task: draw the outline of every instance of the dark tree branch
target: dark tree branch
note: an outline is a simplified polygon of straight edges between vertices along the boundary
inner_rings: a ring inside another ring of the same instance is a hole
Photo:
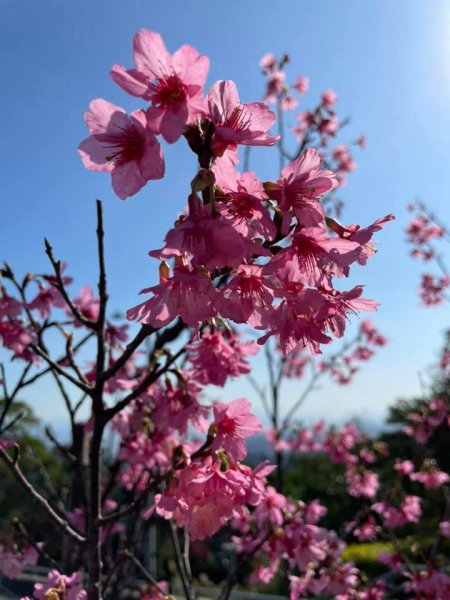
[[[96,331],[96,324],[85,317],[73,303],[67,293],[61,274],[61,262],[55,260],[52,247],[47,239],[45,239],[45,251],[53,267],[56,278],[56,284],[53,284],[61,294],[74,317],[86,327],[92,330]]]
[[[68,522],[53,509],[48,502],[32,485],[23,474],[18,464],[19,458],[19,447],[16,445],[16,455],[12,459],[4,448],[0,445],[0,458],[8,468],[16,480],[19,484],[33,501],[39,504],[52,521],[64,534],[69,536],[79,544],[84,544],[87,539],[70,526]]]

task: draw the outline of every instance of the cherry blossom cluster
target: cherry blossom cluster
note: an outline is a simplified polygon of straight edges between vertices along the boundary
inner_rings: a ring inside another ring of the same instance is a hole
[[[300,154],[305,147],[315,147],[319,152],[326,165],[334,171],[340,186],[345,184],[347,174],[355,170],[357,165],[352,155],[351,146],[358,146],[365,149],[367,139],[362,135],[352,143],[335,143],[335,139],[341,128],[346,125],[349,119],[340,119],[336,113],[335,106],[339,96],[332,89],[327,89],[322,94],[319,102],[312,110],[303,110],[295,114],[295,124],[290,128],[299,146],[295,153]],[[272,53],[268,53],[261,58],[260,64],[263,74],[266,78],[266,88],[263,100],[277,105],[279,115],[296,109],[303,100],[303,96],[309,91],[309,78],[303,75],[298,75],[290,85],[286,80],[286,67],[290,60],[289,55],[285,54],[279,59]],[[342,212],[343,205],[342,201],[333,199],[331,205],[338,215]],[[288,151],[283,147],[284,154],[289,155]]]
[[[159,34],[143,29],[134,38],[134,68],[129,70],[115,64],[111,73],[113,80],[129,93],[149,102],[149,107],[129,115],[103,100],[94,100],[84,118],[92,135],[81,144],[79,150],[86,168],[111,172],[116,193],[123,198],[135,193],[149,180],[163,176],[161,150],[155,136],[160,134],[167,143],[174,143],[183,135],[198,158],[200,169],[191,184],[187,210],[166,235],[164,247],[149,253],[160,261],[160,284],[142,291],[152,294],[151,298],[128,311],[127,317],[160,329],[179,316],[189,326],[197,329],[201,323],[226,319],[268,331],[258,341],[263,344],[271,335],[277,336],[284,353],[302,346],[318,354],[321,345],[332,341],[329,333],[341,337],[348,313],[376,309],[376,303],[362,298],[363,287],[357,286],[348,292],[338,292],[333,286],[333,279],[347,276],[352,263],[364,264],[374,252],[371,236],[393,218],[391,214],[366,228],[355,226],[345,227],[332,220],[326,222],[321,198],[339,185],[334,172],[322,168],[322,156],[310,147],[284,168],[278,181],[262,183],[255,173],[236,171],[238,145],[273,146],[280,138],[269,133],[276,116],[264,103],[241,103],[233,81],[217,81],[203,97],[209,61],[190,46],[183,46],[171,58]],[[326,104],[329,108],[332,103],[328,93]]]
[[[40,600],[54,600],[58,599],[69,600],[87,600],[87,593],[83,588],[83,574],[79,571],[75,572],[69,576],[63,575],[53,568],[48,575],[48,583],[44,584],[40,583],[35,583],[34,588],[33,599]],[[28,597],[24,597],[20,600],[33,600]]]
[[[349,385],[360,368],[362,364],[370,360],[374,355],[377,349],[387,344],[388,339],[377,330],[371,320],[365,319],[360,322],[357,335],[353,340],[346,342],[344,347],[338,352],[314,361],[313,357],[305,351],[294,351],[287,355],[284,365],[284,373],[286,377],[300,379],[304,377],[306,368],[310,366],[314,372],[318,370],[329,375],[335,382],[341,385]]]
[[[438,427],[444,424],[448,426],[449,410],[447,402],[439,397],[437,397],[428,402],[423,402],[416,411],[407,414],[407,424],[403,429],[405,433],[413,438],[419,444],[426,444]]]
[[[337,94],[327,89],[316,111],[301,114],[296,132],[300,148],[288,157],[280,135],[271,133],[277,115],[263,102],[242,103],[234,81],[218,81],[205,91],[210,60],[187,44],[170,55],[159,33],[143,29],[134,36],[132,69],[115,64],[110,72],[114,82],[144,105],[130,113],[102,98],[92,101],[84,117],[90,134],[78,148],[84,166],[91,170],[110,174],[115,195],[124,200],[166,173],[162,146],[184,140],[198,160],[198,169],[185,194],[187,205],[165,236],[162,247],[149,254],[159,262],[159,283],[142,291],[151,297],[127,311],[127,320],[142,323],[134,338],[129,324],[108,318],[101,203],[97,203],[99,270],[98,294],[87,285],[71,295],[68,290],[73,281],[45,243],[55,274],[29,274],[22,280],[5,264],[0,291],[0,340],[12,357],[26,365],[11,393],[1,371],[5,408],[0,416],[0,459],[56,526],[75,545],[76,571],[69,576],[51,570],[47,584],[35,584],[34,599],[99,600],[114,580],[106,570],[130,560],[139,568],[139,559],[129,554],[126,517],[166,520],[194,540],[205,540],[230,524],[240,533],[232,539],[244,560],[260,560],[251,577],[252,582],[270,582],[282,564],[287,564],[292,599],[321,594],[342,598],[382,598],[383,584],[361,589],[362,577],[355,566],[342,560],[343,543],[335,533],[317,525],[326,511],[317,500],[308,504],[288,498],[268,483],[275,467],[265,461],[251,468],[243,463],[247,455],[246,439],[263,429],[248,400],[242,397],[226,404],[206,398],[207,385],[222,387],[232,378],[251,374],[250,357],[273,337],[285,374],[300,376],[308,362],[335,338],[343,338],[349,317],[376,310],[377,302],[364,298],[362,284],[345,291],[335,280],[345,281],[353,264],[363,265],[377,252],[372,237],[394,218],[388,214],[366,227],[343,224],[328,214],[328,199],[355,165],[348,145],[329,146],[341,125],[334,111]],[[68,409],[74,447],[54,443],[68,462],[72,486],[80,488],[80,496],[51,505],[20,470],[20,448],[9,436],[8,410],[22,389],[47,374],[53,377]],[[309,430],[271,431],[278,451],[327,452],[335,465],[344,465],[348,495],[370,504],[367,521],[354,520],[368,540],[370,526],[387,528],[418,521],[421,509],[413,494],[375,503],[380,483],[373,466],[386,448],[369,443],[354,426],[327,430],[321,422]],[[348,382],[360,363],[386,342],[369,321],[362,321],[356,343],[318,368],[342,383]],[[238,146],[276,146],[280,153],[280,174],[269,182],[239,165]],[[289,58],[264,57],[262,65],[269,81],[265,101],[276,101],[279,117],[297,102],[284,82],[284,67]],[[44,554],[39,543],[19,551],[15,544],[0,546],[0,570],[13,577]],[[414,485],[441,485],[447,481],[434,464],[425,462],[407,474]],[[111,430],[118,449],[108,474],[102,444],[104,432]],[[166,597],[166,587],[150,578],[153,587],[141,595],[146,600]],[[119,561],[105,564],[103,548],[113,534]],[[180,575],[189,595],[188,558],[177,555]],[[245,324],[257,331],[257,342],[243,340],[239,329]],[[293,88],[300,96],[307,91],[308,79],[299,76]],[[77,402],[64,387],[68,382],[83,394]],[[59,334],[58,358],[49,348]],[[84,404],[90,412],[82,423],[79,410]],[[81,449],[75,447],[75,435],[81,436]],[[147,338],[151,343],[144,352],[140,346]]]
[[[18,577],[26,567],[36,565],[39,557],[39,554],[36,548],[30,545],[26,546],[21,550],[18,548],[17,544],[9,542],[4,544],[0,542],[0,573],[3,573],[7,577],[14,579]],[[42,547],[43,543],[39,543],[38,547]]]
[[[353,520],[345,525],[346,538],[350,536],[361,542],[396,538],[393,532],[418,523],[427,515],[423,511],[422,501],[428,490],[440,490],[445,492],[450,476],[439,468],[433,458],[420,458],[421,453],[416,451],[414,458],[392,460],[390,477],[384,475],[382,483],[374,468],[382,456],[384,465],[391,450],[386,443],[374,442],[367,438],[351,423],[340,429],[326,429],[322,421],[310,427],[298,429],[290,440],[275,440],[277,450],[293,453],[327,453],[332,463],[343,466],[347,493],[354,498],[359,498],[362,503],[360,509],[355,511]],[[359,576],[356,570],[352,571],[354,581],[341,591],[335,588],[331,592],[326,586],[326,582],[333,584],[334,578],[340,571],[336,563],[332,568],[333,577],[321,579],[320,573],[313,568],[318,556],[314,541],[310,539],[309,550],[313,552],[313,558],[309,556],[309,567],[299,567],[301,574],[290,575],[292,598],[307,597],[322,593],[344,598],[378,598],[391,597],[392,586],[405,591],[419,598],[450,598],[450,579],[446,573],[441,559],[437,560],[434,548],[438,548],[436,541],[431,551],[422,550],[426,565],[415,565],[402,547],[396,547],[394,553],[382,552],[379,557],[380,564],[386,565],[400,584],[400,589],[388,580],[380,579],[373,590],[357,584]],[[252,520],[265,508],[272,521],[273,531],[263,547],[269,558],[268,567],[258,566],[253,576],[254,581],[269,581],[278,570],[272,564],[286,556],[281,549],[285,538],[286,523],[283,519],[283,513],[288,505],[286,498],[272,490],[267,501],[259,506],[252,514]],[[411,425],[407,427],[405,433],[414,437],[420,447],[426,443],[434,430],[446,423],[448,416],[448,406],[442,401],[433,400],[429,403],[427,412],[408,413],[407,418]],[[436,540],[450,537],[450,526],[446,515],[449,508],[445,508],[443,520],[437,523]],[[235,525],[249,535],[251,531],[248,518],[236,521]],[[250,553],[252,537],[248,537],[245,550]],[[256,521],[253,526],[261,534],[261,521]],[[408,492],[411,486],[404,481],[412,482],[417,493]],[[322,506],[322,517],[325,511]]]
[[[159,386],[149,390],[145,398],[136,402],[129,413],[121,413],[116,419],[115,427],[122,437],[119,457],[127,466],[119,475],[120,483],[129,489],[142,490],[147,486],[152,473],[156,480],[161,476],[165,483],[164,492],[156,494],[154,502],[144,513],[144,518],[149,518],[154,512],[166,519],[174,519],[179,527],[186,527],[194,540],[211,536],[225,524],[239,507],[246,504],[257,505],[261,500],[267,475],[275,468],[264,463],[253,469],[240,464],[247,454],[244,439],[260,431],[261,423],[250,411],[250,403],[244,399],[238,399],[228,404],[216,403],[212,406],[213,420],[210,426],[207,420],[209,409],[199,404],[200,387],[183,379],[183,375],[179,372],[177,388],[167,381],[164,390]],[[189,424],[199,432],[207,434],[206,440],[195,439],[190,441],[179,436],[187,433]]]
[[[256,556],[259,564],[249,577],[252,584],[269,583],[278,572],[282,561],[287,565],[292,600],[309,596],[330,595],[334,597],[348,593],[349,589],[356,588],[359,582],[357,569],[350,563],[343,562],[341,556],[345,545],[334,532],[318,526],[318,522],[327,511],[317,500],[307,504],[290,499],[279,493],[273,487],[267,487],[262,501],[251,514],[246,509],[235,516],[233,527],[240,533],[233,538],[239,553],[243,558],[247,555]]]
[[[433,262],[439,270],[438,274],[426,272],[421,274],[421,280],[419,288],[419,295],[424,306],[436,306],[448,301],[448,289],[450,285],[450,277],[443,258],[437,247],[435,242],[443,242],[449,239],[446,227],[442,224],[438,223],[436,218],[422,202],[408,204],[407,209],[413,214],[413,218],[406,228],[407,240],[411,247],[410,255],[415,259],[419,259],[426,263]]]

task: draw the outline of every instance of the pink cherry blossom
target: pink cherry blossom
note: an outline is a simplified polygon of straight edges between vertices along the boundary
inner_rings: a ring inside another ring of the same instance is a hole
[[[213,333],[203,333],[200,340],[186,346],[188,353],[188,359],[193,367],[193,375],[198,382],[205,385],[211,384],[223,387],[228,377],[236,377],[250,372],[251,368],[245,357],[255,354],[259,349],[254,342],[241,343],[237,337],[231,333],[226,336],[217,331]]]
[[[13,359],[21,359],[38,365],[39,362],[35,354],[29,349],[29,345],[37,342],[35,329],[24,326],[21,320],[12,320],[10,321],[0,321],[0,339],[5,347],[13,352]]]
[[[231,279],[221,292],[220,311],[224,317],[228,317],[238,323],[249,323],[252,327],[259,328],[264,328],[267,324],[267,319],[271,309],[274,293],[271,285],[268,279],[263,276],[262,268],[255,265],[240,265]]]
[[[216,178],[216,184],[223,193],[217,196],[219,210],[224,217],[232,223],[234,228],[242,235],[247,238],[261,237],[265,240],[272,240],[276,233],[276,228],[272,221],[268,210],[263,204],[269,200],[261,182],[253,172],[239,173],[232,165],[228,165],[220,160],[213,168]]]
[[[171,480],[164,495],[156,494],[155,499],[156,513],[166,519],[174,518],[180,527],[187,527],[193,540],[200,539],[211,536],[223,526],[244,503],[258,504],[262,497],[262,492],[259,488],[264,487],[266,474],[272,469],[267,469],[266,465],[261,465],[253,470],[248,467],[241,467],[237,465],[232,465],[225,470],[221,470],[221,462],[207,458],[202,461],[196,461],[179,471],[176,478]]]
[[[209,206],[202,206],[200,198],[192,193],[189,198],[189,214],[186,218],[180,219],[179,224],[168,232],[165,238],[165,246],[160,250],[151,251],[150,255],[162,260],[166,260],[173,257],[182,257],[189,264],[196,267],[204,266],[210,272],[216,268],[231,267],[236,267],[246,259],[250,259],[254,255],[271,255],[268,250],[254,243],[240,235],[229,221],[220,215],[212,216]]]
[[[186,125],[194,122],[197,116],[204,112],[204,103],[202,93],[209,69],[209,60],[205,55],[200,55],[196,49],[188,45],[183,45],[171,57],[166,48],[160,34],[142,28],[135,36],[133,44],[135,68],[128,70],[117,64],[113,65],[111,76],[115,82],[131,95],[143,98],[151,102],[151,106],[146,113],[151,130],[155,133],[160,133],[169,144],[177,141]]]
[[[221,156],[228,149],[235,150],[238,144],[254,146],[273,146],[278,140],[280,136],[269,136],[267,132],[275,121],[275,114],[263,103],[256,103],[241,104],[235,84],[231,81],[218,81],[212,87],[208,95],[208,101],[210,116],[215,127],[215,131],[212,142],[212,148],[216,156]]]
[[[276,273],[279,278],[287,282],[300,281],[305,281],[308,285],[315,286],[321,283],[328,284],[333,276],[337,277],[348,276],[350,264],[357,261],[362,247],[357,242],[336,238],[328,237],[326,231],[318,226],[313,228],[304,228],[293,234],[292,245],[278,252],[265,269],[267,273]]]
[[[74,572],[71,576],[61,575],[56,569],[49,571],[47,584],[37,583],[34,586],[34,592],[33,596],[38,600],[45,600],[48,591],[51,589],[60,590],[65,600],[87,600],[87,592],[82,589],[83,581],[83,575],[81,571]]]
[[[401,475],[407,475],[411,474],[414,470],[414,466],[411,460],[405,460],[401,461],[397,459],[394,465],[394,467],[395,471]]]
[[[413,481],[417,481],[423,484],[426,489],[433,489],[440,488],[444,484],[450,482],[450,476],[446,473],[435,468],[429,468],[419,472],[411,473],[409,477]]]
[[[276,68],[278,62],[275,55],[272,53],[267,53],[261,57],[259,64],[263,69],[270,73],[272,71]]]
[[[20,575],[25,567],[36,565],[39,557],[38,551],[33,546],[26,546],[21,552],[15,544],[11,547],[7,547],[0,543],[0,573],[11,579],[17,579]],[[37,547],[42,547],[44,543],[39,543]]]
[[[307,93],[309,89],[309,85],[310,81],[308,77],[304,76],[298,76],[296,79],[294,85],[293,83],[293,88],[301,95]]]
[[[308,149],[303,152],[300,157],[282,169],[282,178],[275,183],[266,184],[265,188],[270,197],[277,200],[283,215],[283,232],[287,233],[290,222],[290,211],[296,216],[299,223],[305,227],[317,227],[323,223],[324,215],[323,209],[318,201],[321,196],[338,186],[338,182],[331,171],[322,169],[322,159],[319,153],[313,149]]]
[[[85,122],[92,135],[81,143],[78,149],[85,167],[94,171],[111,173],[113,189],[118,196],[123,200],[135,194],[150,180],[163,178],[165,168],[161,148],[155,136],[149,130],[146,117],[143,111],[138,110],[133,112],[128,116],[123,109],[103,99],[98,99],[91,102],[89,109],[85,114]]]
[[[327,89],[321,96],[322,104],[324,107],[329,109],[333,107],[338,98],[337,94],[332,90],[331,89]]]
[[[262,426],[258,418],[250,413],[251,405],[247,399],[239,398],[228,404],[220,403],[216,403],[213,408],[214,416],[214,423],[216,430],[216,435],[211,446],[212,450],[222,449],[228,454],[231,459],[236,461],[244,459],[247,453],[244,438],[253,435],[261,430]]]
[[[0,290],[1,294],[0,299],[0,319],[14,319],[18,318],[21,314],[24,307],[23,303],[17,300],[13,297],[9,295],[4,287],[1,287]]]
[[[152,293],[153,295],[150,299],[128,310],[126,314],[128,320],[138,320],[142,323],[149,324],[156,328],[163,327],[172,321],[176,316],[180,316],[185,323],[192,327],[196,327],[201,322],[216,315],[215,303],[217,294],[207,274],[196,270],[192,271],[185,267],[175,267],[172,279],[162,275],[160,284],[140,291],[142,293]]]
[[[354,497],[360,497],[373,498],[377,493],[379,485],[378,475],[371,471],[364,469],[358,469],[352,465],[349,465],[346,470],[346,474],[347,490],[349,494]]]
[[[85,318],[93,322],[97,321],[99,313],[100,299],[94,295],[91,286],[83,286],[80,290],[79,295],[73,299],[73,303]],[[74,319],[74,327],[80,327],[81,323]],[[67,307],[66,312],[68,316],[73,316],[71,311]]]
[[[28,304],[29,310],[37,310],[43,319],[49,319],[53,307],[64,308],[66,305],[62,296],[58,290],[51,286],[49,288],[39,283],[39,289],[38,293],[32,301]]]
[[[368,259],[376,253],[376,249],[372,243],[371,239],[374,233],[381,230],[387,223],[395,219],[394,215],[390,214],[377,220],[369,226],[363,228],[358,225],[350,225],[346,227],[342,226],[339,222],[331,218],[327,218],[326,222],[329,228],[339,235],[343,239],[345,239],[359,243],[361,246],[361,252],[358,260],[358,264],[365,265]]]

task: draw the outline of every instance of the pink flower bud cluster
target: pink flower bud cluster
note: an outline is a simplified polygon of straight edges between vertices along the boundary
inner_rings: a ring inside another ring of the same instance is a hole
[[[417,411],[408,413],[406,417],[408,422],[403,431],[410,436],[419,444],[426,444],[429,439],[440,425],[447,422],[449,410],[446,401],[440,398],[433,398],[430,402],[422,404]]]
[[[83,573],[78,571],[69,576],[63,575],[53,568],[48,575],[48,583],[44,584],[40,583],[35,583],[34,588],[33,599],[40,600],[44,600],[57,597],[66,600],[86,600],[88,596],[86,591],[82,589],[83,583]],[[33,600],[29,597],[25,597],[20,600]]]
[[[269,583],[278,572],[282,561],[287,565],[291,588],[291,597],[296,599],[308,595],[330,595],[334,597],[356,587],[359,582],[358,571],[352,564],[342,562],[341,556],[345,546],[335,533],[316,525],[327,511],[316,499],[308,504],[294,501],[277,492],[270,485],[265,491],[263,499],[251,513],[246,509],[241,510],[232,521],[233,527],[241,533],[233,537],[237,550],[244,558],[246,554],[256,555],[257,562],[263,562],[255,568],[250,577],[252,584]]]
[[[437,275],[432,273],[423,273],[418,291],[423,304],[427,306],[436,306],[448,301],[449,297],[447,291],[450,286],[450,279],[443,259],[435,244],[436,241],[448,241],[448,232],[442,224],[438,224],[435,217],[422,202],[407,205],[408,210],[415,215],[406,228],[407,240],[411,247],[410,255],[414,258],[418,258],[425,262],[433,261],[441,273]]]
[[[0,544],[0,573],[9,578],[14,579],[18,578],[26,566],[33,566],[37,564],[39,554],[36,548],[32,546],[26,546],[23,550],[19,550],[16,544]],[[36,545],[40,548],[44,545],[40,542]]]
[[[362,135],[351,144],[338,143],[334,148],[329,148],[331,139],[335,138],[339,131],[345,124],[346,120],[340,120],[335,111],[335,105],[339,96],[331,89],[327,89],[322,93],[320,101],[314,109],[307,111],[303,110],[295,115],[297,123],[292,128],[292,132],[303,150],[307,144],[318,148],[325,163],[331,166],[340,185],[344,185],[347,174],[355,170],[357,165],[351,154],[351,145],[356,145],[363,149],[366,144],[366,138]],[[309,89],[309,78],[301,75],[290,85],[286,80],[286,73],[285,68],[289,61],[289,56],[285,54],[279,60],[273,53],[268,53],[261,58],[260,64],[263,74],[266,78],[263,100],[270,103],[276,103],[278,110],[284,112],[293,110],[298,107],[300,99]],[[334,201],[334,209],[339,215],[342,208],[342,202]]]

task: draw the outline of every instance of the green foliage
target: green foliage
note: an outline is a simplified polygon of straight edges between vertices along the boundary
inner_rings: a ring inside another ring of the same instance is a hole
[[[389,542],[377,542],[373,543],[361,543],[348,545],[344,551],[343,556],[343,560],[353,562],[360,569],[361,569],[371,577],[372,577],[381,573],[386,569],[378,561],[378,557],[382,551],[383,552],[393,553],[395,549],[393,544]]]

